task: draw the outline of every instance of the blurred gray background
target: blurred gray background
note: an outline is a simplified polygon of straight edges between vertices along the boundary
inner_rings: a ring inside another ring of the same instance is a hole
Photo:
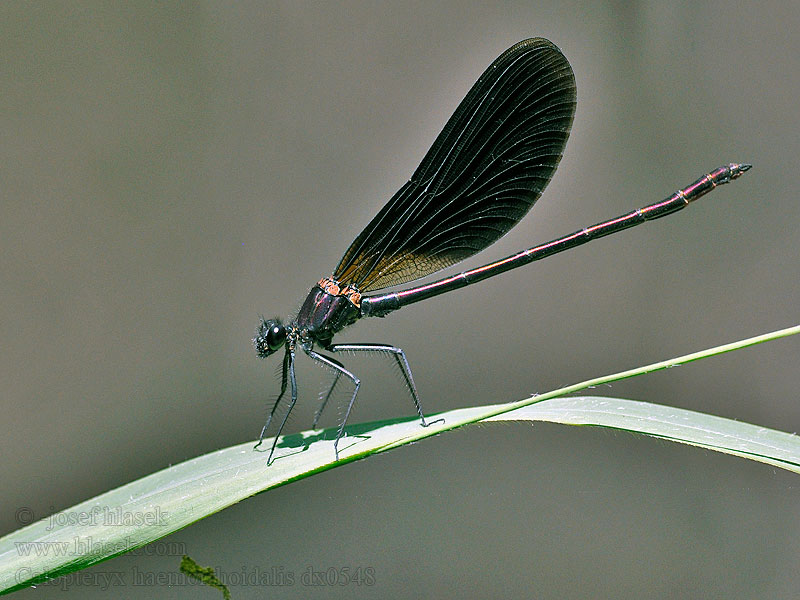
[[[352,327],[339,340],[389,342],[406,349],[427,412],[505,401],[791,325],[797,320],[798,197],[800,4],[789,2],[541,2],[487,3],[91,3],[3,3],[0,7],[0,150],[0,306],[2,410],[0,534],[17,529],[16,510],[27,506],[40,518],[171,464],[252,439],[260,430],[281,359],[259,362],[249,342],[259,314],[291,316],[311,285],[330,272],[351,240],[409,176],[470,86],[494,58],[519,39],[543,35],[560,46],[574,67],[580,96],[572,134],[556,177],[529,216],[505,238],[462,267],[475,266],[664,197],[729,160],[753,162],[754,170],[681,213],[497,278]],[[233,586],[234,598],[487,597],[796,597],[800,591],[800,482],[795,475],[732,457],[613,431],[550,425],[496,424],[450,433],[254,497],[169,537],[197,560],[228,573],[293,572],[295,586]],[[652,401],[792,431],[800,428],[800,339],[785,340],[594,390],[599,394]],[[365,381],[351,422],[411,415],[414,410],[389,364],[352,356],[347,363]],[[126,589],[69,586],[72,597],[214,598],[217,591],[132,585],[133,572],[175,572],[180,556],[124,556],[94,569],[126,572]],[[304,587],[299,580],[306,570],[373,568],[374,586]],[[302,395],[290,426],[295,431],[309,427],[321,375],[303,359],[298,370]],[[19,597],[54,597],[59,591],[46,585]]]

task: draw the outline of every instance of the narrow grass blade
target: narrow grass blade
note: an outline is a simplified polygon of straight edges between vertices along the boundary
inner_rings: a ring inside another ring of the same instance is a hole
[[[250,496],[331,468],[456,428],[485,420],[538,420],[577,425],[595,425],[646,434],[756,460],[800,473],[800,440],[794,435],[686,410],[614,398],[584,397],[558,398],[586,388],[699,359],[800,332],[799,326],[617,374],[599,378],[513,403],[460,409],[434,416],[445,420],[422,429],[415,417],[350,426],[340,446],[341,461],[333,462],[335,430],[311,431],[285,436],[279,440],[277,459],[267,467],[266,454],[253,451],[254,441],[214,452],[155,473],[94,498],[0,538],[0,593],[6,593],[93,565],[156,540]]]

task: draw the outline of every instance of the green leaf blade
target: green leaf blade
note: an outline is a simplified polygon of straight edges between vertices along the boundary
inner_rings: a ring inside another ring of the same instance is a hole
[[[786,329],[632,370],[598,378],[518,402],[460,409],[432,416],[430,420],[444,419],[423,429],[415,417],[350,426],[340,445],[340,461],[334,462],[335,429],[302,432],[280,438],[274,462],[268,466],[266,453],[254,451],[254,441],[230,447],[178,464],[103,494],[0,538],[0,595],[81,569],[147,544],[255,494],[378,453],[476,422],[520,420],[606,427],[638,433],[727,453],[800,473],[800,438],[796,435],[682,409],[615,398],[593,397],[563,397],[580,390],[799,333],[800,326]]]

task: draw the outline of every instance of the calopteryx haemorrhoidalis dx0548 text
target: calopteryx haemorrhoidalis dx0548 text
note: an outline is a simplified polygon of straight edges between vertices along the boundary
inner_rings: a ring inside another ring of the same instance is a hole
[[[394,292],[370,296],[366,293],[413,281],[455,264],[491,245],[521,220],[541,194],[558,165],[570,131],[576,103],[575,79],[570,65],[558,48],[547,39],[535,38],[516,43],[493,62],[474,85],[445,126],[409,181],[397,192],[351,244],[331,276],[322,278],[310,291],[294,320],[284,325],[279,319],[261,320],[253,340],[258,357],[266,357],[285,347],[280,391],[261,433],[259,446],[289,386],[290,401],[269,452],[269,463],[288,416],[296,402],[295,353],[298,347],[315,362],[333,372],[333,379],[314,418],[313,428],[342,376],[352,384],[353,390],[336,435],[334,450],[338,461],[338,445],[359,390],[360,380],[338,361],[313,349],[317,345],[327,352],[361,352],[384,353],[397,362],[423,427],[427,425],[408,363],[402,349],[387,344],[333,344],[333,336],[362,317],[383,316],[406,305],[471,284],[587,242],[679,210],[716,187],[739,177],[750,165],[733,163],[717,168],[666,199],[488,264],[432,283]]]

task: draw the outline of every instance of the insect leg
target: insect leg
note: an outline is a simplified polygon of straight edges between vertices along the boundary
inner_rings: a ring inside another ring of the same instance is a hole
[[[267,461],[268,466],[270,464],[280,435],[295,404],[297,399],[297,387],[295,375],[295,355],[294,350],[290,350],[287,345],[287,352],[288,372],[290,387],[291,400],[286,413],[275,436]]]
[[[319,396],[322,400],[321,404],[315,415],[312,425],[312,429],[316,430],[318,422],[324,409],[326,406],[341,376],[341,371],[337,369],[335,372],[334,378],[326,393]],[[334,361],[341,367],[344,368],[338,361]]]
[[[421,426],[426,427],[432,423],[426,422],[421,406],[419,398],[413,379],[408,361],[402,349],[390,345],[380,344],[358,343],[356,344],[339,344],[330,346],[328,350],[334,352],[348,351],[357,352],[372,352],[387,353],[393,356],[397,363],[403,376],[407,389],[411,396],[418,414],[421,420]],[[443,419],[439,419],[433,422],[443,422]]]
[[[283,396],[285,394],[287,387],[289,367],[290,357],[290,352],[288,346],[287,346],[283,361],[282,368],[281,389],[264,426],[263,427],[259,437],[259,440],[254,449],[258,449],[261,445],[265,434],[271,422]]]
[[[354,385],[354,390],[342,421],[339,427],[334,444],[334,449],[337,462],[339,458],[338,451],[338,443],[344,432],[344,428],[346,424],[360,387],[360,380],[340,363],[334,359],[322,355],[310,349],[303,348],[310,358],[333,370],[337,373],[337,381],[339,376],[343,375],[352,381]],[[321,412],[322,408],[321,409],[317,412]]]

